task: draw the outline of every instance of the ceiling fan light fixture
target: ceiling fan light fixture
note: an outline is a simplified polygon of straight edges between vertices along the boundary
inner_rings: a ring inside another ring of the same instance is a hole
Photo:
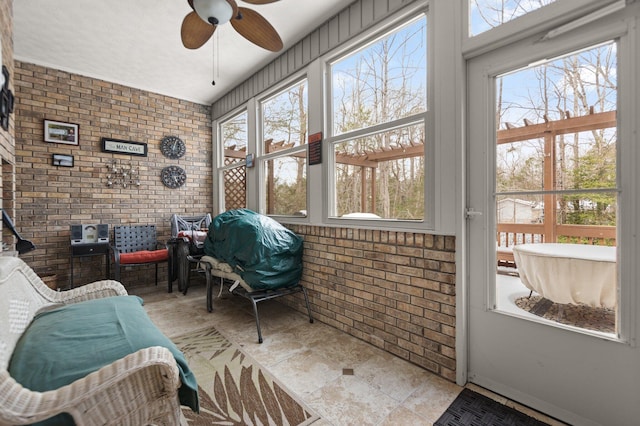
[[[233,14],[233,10],[230,4],[225,0],[193,0],[193,7],[195,11],[201,19],[213,25],[220,25],[229,22]]]

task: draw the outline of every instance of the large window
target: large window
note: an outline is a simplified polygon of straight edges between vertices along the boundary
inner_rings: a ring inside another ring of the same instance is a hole
[[[332,156],[333,204],[330,208],[330,217],[411,220],[425,220],[425,114],[427,106],[427,20],[424,14],[416,18],[369,42],[363,47],[351,51],[330,63],[331,109],[330,143]]]
[[[221,123],[219,127],[223,151],[222,154],[223,163],[220,168],[219,177],[224,186],[224,205],[227,210],[233,209],[246,208],[246,164],[245,160],[247,153],[248,136],[247,129],[247,112],[245,111]]]
[[[264,176],[264,195],[266,215],[306,216],[307,206],[307,147],[308,83],[305,79],[290,86],[265,100],[260,103],[262,136],[261,160]]]
[[[496,120],[499,125],[496,134],[496,208],[498,273],[511,272],[505,259],[522,243],[559,243],[557,256],[574,259],[576,270],[588,267],[589,263],[580,263],[597,252],[599,265],[588,272],[589,287],[570,287],[562,278],[562,263],[555,269],[544,272],[543,263],[514,263],[522,282],[537,294],[533,296],[501,276],[497,279],[498,309],[509,311],[513,300],[520,309],[534,313],[553,324],[560,323],[613,336],[618,332],[616,312],[618,296],[617,279],[617,231],[620,190],[618,186],[618,133],[617,128],[618,78],[617,43],[608,42],[499,76],[496,80]],[[579,310],[567,304],[567,310],[551,313],[552,304],[544,299],[559,303],[584,304]],[[565,289],[570,298],[560,300],[556,289]],[[534,265],[539,267],[534,278],[530,270]],[[517,291],[524,291],[520,297],[509,296]],[[520,262],[529,261],[522,255]]]

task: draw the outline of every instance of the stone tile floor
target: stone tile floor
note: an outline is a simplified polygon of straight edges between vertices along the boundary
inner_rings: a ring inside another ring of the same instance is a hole
[[[237,344],[322,418],[315,426],[370,425],[388,426],[433,425],[463,388],[425,370],[316,320],[313,324],[309,323],[308,317],[273,300],[258,303],[264,343],[259,344],[251,303],[245,299],[224,292],[220,299],[214,299],[214,313],[207,312],[205,286],[196,278],[185,296],[174,286],[174,293],[167,293],[165,286],[128,288],[129,293],[143,297],[145,308],[152,319],[169,338],[212,325],[230,340]],[[540,414],[521,407],[528,414],[554,425],[561,424]],[[518,405],[498,396],[493,396],[501,402],[513,406]],[[491,396],[488,391],[469,385],[473,389]]]

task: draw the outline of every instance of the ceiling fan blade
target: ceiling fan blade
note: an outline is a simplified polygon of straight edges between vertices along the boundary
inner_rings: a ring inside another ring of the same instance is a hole
[[[184,46],[189,49],[197,49],[206,43],[213,34],[216,28],[215,26],[205,22],[194,12],[190,12],[184,19],[181,28],[181,38]]]
[[[275,52],[281,51],[283,47],[283,43],[277,32],[269,22],[261,15],[257,12],[251,9],[239,7],[239,11],[242,15],[242,19],[232,19],[231,24],[238,33],[251,42],[265,49]]]
[[[279,1],[280,0],[243,0],[244,2],[256,5],[260,5],[272,3]]]

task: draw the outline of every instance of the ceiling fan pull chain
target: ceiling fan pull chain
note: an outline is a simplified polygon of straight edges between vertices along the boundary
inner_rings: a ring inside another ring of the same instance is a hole
[[[218,35],[214,33],[214,39],[212,43],[213,50],[212,55],[212,72],[213,76],[212,85],[215,86],[215,79],[217,74],[217,70],[216,65],[217,61],[216,60],[217,48],[219,45],[218,41],[219,39]]]

